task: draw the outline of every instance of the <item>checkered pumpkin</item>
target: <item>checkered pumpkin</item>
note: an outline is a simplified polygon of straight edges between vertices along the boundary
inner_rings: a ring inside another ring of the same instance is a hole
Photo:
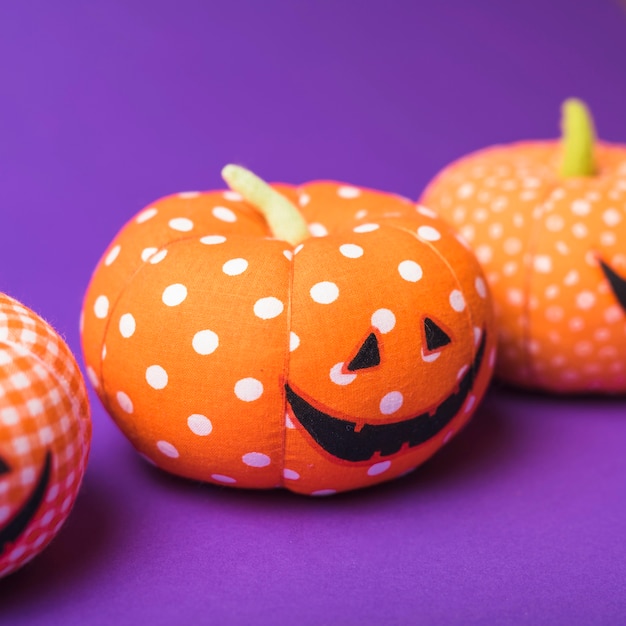
[[[7,295],[0,294],[0,576],[10,573],[34,557],[52,540],[66,519],[74,502],[85,470],[91,434],[88,399],[80,371],[68,347],[54,330],[35,313]]]

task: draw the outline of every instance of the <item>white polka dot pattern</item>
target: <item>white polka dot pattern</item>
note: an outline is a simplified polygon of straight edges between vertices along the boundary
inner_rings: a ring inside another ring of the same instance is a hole
[[[163,292],[162,299],[163,303],[171,307],[180,305],[187,297],[187,286],[178,283],[167,286]]]
[[[599,174],[587,180],[558,178],[561,150],[556,142],[536,142],[486,149],[457,162],[437,178],[426,191],[423,200],[452,222],[468,239],[483,266],[496,303],[500,334],[498,375],[509,382],[558,392],[599,391],[626,391],[626,374],[614,365],[614,359],[619,357],[604,350],[606,341],[621,346],[622,360],[626,359],[626,345],[623,341],[626,324],[626,314],[616,303],[617,298],[600,264],[605,262],[622,280],[626,279],[626,259],[620,252],[626,238],[626,191],[618,164],[624,160],[623,147],[599,143],[594,151]],[[476,291],[484,292],[483,286],[476,284]]]
[[[203,415],[199,414],[194,414],[188,417],[187,423],[190,430],[195,434],[199,436],[205,436],[209,435],[212,431],[213,427],[211,422],[209,418]]]
[[[149,219],[133,219],[112,243],[93,277],[86,299],[83,340],[88,371],[112,416],[140,453],[168,471],[220,484],[244,488],[286,486],[301,493],[324,495],[393,478],[423,462],[441,443],[441,438],[383,459],[377,452],[367,464],[338,464],[311,439],[285,397],[286,384],[292,384],[317,408],[341,419],[358,419],[357,430],[366,425],[392,423],[431,409],[457,386],[456,374],[476,350],[470,314],[480,323],[489,324],[487,287],[472,259],[456,278],[445,258],[471,259],[468,252],[433,211],[396,197],[345,185],[316,183],[299,190],[284,189],[300,205],[312,235],[294,248],[273,236],[255,208],[237,194],[222,191],[171,196],[152,204]],[[454,338],[451,346],[432,354],[424,353],[423,316],[428,314]],[[452,370],[435,397],[425,400],[433,370],[442,364]],[[96,315],[96,297],[107,298],[106,316]],[[477,383],[477,397],[483,393],[488,372]],[[465,307],[458,311],[458,300],[450,295],[458,289]],[[116,258],[108,266],[103,261],[119,246]],[[329,201],[347,210],[327,210]],[[468,416],[459,413],[458,429]],[[413,371],[399,375],[408,362]],[[435,283],[437,298],[429,297]]]
[[[335,301],[339,296],[339,289],[335,283],[328,281],[322,281],[312,286],[310,290],[310,294],[313,301],[320,304],[329,304]]]

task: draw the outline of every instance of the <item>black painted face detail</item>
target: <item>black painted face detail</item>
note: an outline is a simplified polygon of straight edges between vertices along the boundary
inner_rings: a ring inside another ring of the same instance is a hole
[[[47,490],[51,474],[52,464],[52,453],[48,450],[45,457],[44,465],[39,478],[30,496],[9,522],[4,527],[0,528],[0,555],[2,555],[8,547],[16,542],[37,512]],[[6,462],[2,461],[2,465],[6,469],[4,473],[9,469]]]
[[[426,442],[442,430],[456,415],[463,405],[473,387],[475,378],[483,360],[486,343],[486,331],[483,331],[481,341],[472,365],[461,379],[457,389],[445,398],[433,412],[425,412],[415,417],[394,423],[375,425],[366,424],[357,432],[355,422],[337,418],[315,408],[300,396],[287,383],[285,386],[287,399],[296,418],[311,436],[326,452],[344,461],[357,462],[368,461],[377,451],[382,456],[387,456],[397,453],[406,444],[411,448]]]
[[[604,274],[608,281],[615,296],[622,308],[626,311],[626,280],[620,276],[606,263],[600,258],[600,266]]]
[[[433,321],[427,317],[424,320],[424,326],[427,348],[430,352],[447,345],[451,342],[451,338]]]
[[[356,356],[352,360],[346,368],[350,371],[355,371],[372,367],[374,367],[380,364],[380,354],[378,342],[375,333],[371,333],[365,340]]]

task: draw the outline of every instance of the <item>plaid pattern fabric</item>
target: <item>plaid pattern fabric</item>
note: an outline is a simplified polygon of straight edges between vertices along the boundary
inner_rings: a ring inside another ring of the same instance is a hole
[[[33,312],[6,295],[0,293],[0,469],[0,576],[7,574],[31,559],[49,543],[64,522],[75,500],[86,465],[91,433],[88,400],[80,371],[68,347],[54,330]],[[29,508],[34,509],[31,515],[26,513]]]

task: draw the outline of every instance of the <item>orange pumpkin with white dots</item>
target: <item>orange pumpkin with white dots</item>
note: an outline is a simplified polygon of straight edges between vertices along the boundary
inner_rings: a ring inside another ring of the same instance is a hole
[[[76,497],[85,470],[91,437],[91,425],[87,395],[82,375],[68,347],[54,330],[35,313],[7,295],[0,293],[0,577],[19,568],[43,550],[57,533],[69,514]]]
[[[590,115],[582,101],[571,99],[563,105],[563,141],[533,141],[489,148],[467,156],[443,170],[427,188],[421,199],[455,225],[473,248],[484,269],[494,297],[499,331],[499,343],[496,376],[515,385],[560,393],[577,392],[626,393],[626,146],[596,141]]]
[[[164,198],[142,211],[120,231],[96,268],[84,301],[83,347],[89,374],[104,405],[136,449],[166,471],[204,481],[247,488],[283,487],[308,495],[324,495],[377,483],[404,474],[427,459],[467,422],[485,391],[492,370],[495,343],[490,296],[477,261],[446,224],[429,210],[394,195],[327,182],[316,182],[297,187],[268,185],[243,168],[228,165],[222,173],[231,188],[226,191],[183,193]]]

